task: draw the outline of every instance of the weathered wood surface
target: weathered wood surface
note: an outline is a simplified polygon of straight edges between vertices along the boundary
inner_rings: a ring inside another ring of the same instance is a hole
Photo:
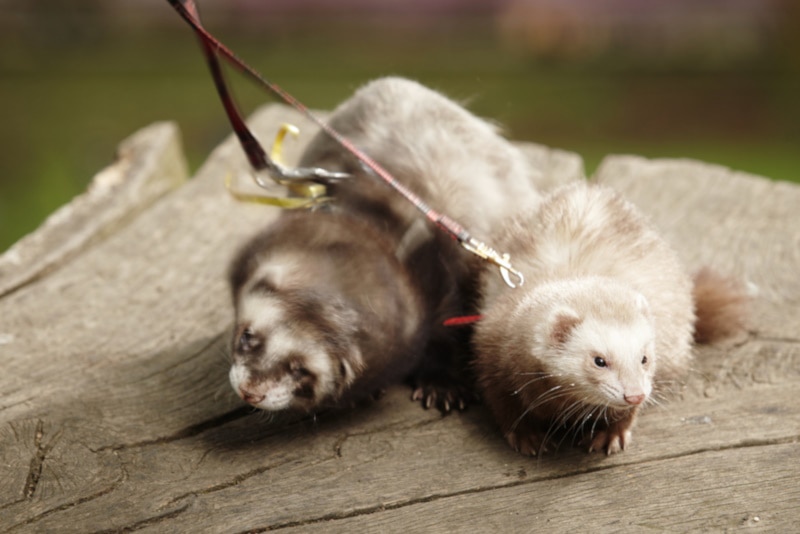
[[[86,192],[52,214],[37,231],[20,240],[0,257],[0,297],[33,280],[72,258],[94,242],[110,234],[133,218],[157,199],[187,180],[188,172],[180,144],[177,126],[171,123],[157,123],[143,129],[120,144],[116,161],[94,177]]]
[[[52,247],[16,260],[15,277],[36,271],[0,299],[0,531],[21,532],[235,532],[268,530],[341,532],[605,530],[629,532],[757,529],[786,532],[800,524],[800,402],[796,399],[800,378],[800,215],[800,189],[696,162],[610,157],[599,170],[598,179],[621,189],[651,216],[692,267],[709,263],[748,278],[760,291],[754,307],[754,333],[720,347],[702,349],[681,398],[643,414],[630,450],[610,458],[571,450],[537,460],[516,455],[505,445],[482,406],[443,418],[410,402],[405,388],[395,387],[379,402],[347,413],[298,422],[272,421],[241,406],[227,385],[227,336],[232,313],[223,276],[229,256],[241,241],[276,215],[275,209],[233,201],[222,186],[226,174],[246,173],[246,162],[231,138],[215,151],[193,179],[157,202],[135,203],[110,234],[89,240],[42,271],[41,263]],[[544,186],[580,178],[583,169],[577,156],[532,145],[526,148]],[[287,109],[276,105],[259,112],[252,122],[266,140],[284,119],[299,124],[307,141],[314,129]],[[154,184],[183,164],[178,151],[147,171]],[[300,143],[288,147],[290,160],[302,149]],[[5,271],[0,271],[0,288],[9,282]]]

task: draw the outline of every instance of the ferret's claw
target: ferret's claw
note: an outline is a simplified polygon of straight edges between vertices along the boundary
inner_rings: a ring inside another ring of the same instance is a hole
[[[603,451],[608,456],[624,451],[626,447],[631,441],[631,431],[624,428],[622,429],[609,429],[598,432],[591,440],[588,450],[589,453]]]
[[[440,411],[443,416],[451,413],[456,410],[463,411],[467,408],[468,404],[471,399],[469,390],[456,383],[442,384],[426,383],[415,387],[411,396],[412,401],[419,402],[424,409],[430,409],[434,407]]]

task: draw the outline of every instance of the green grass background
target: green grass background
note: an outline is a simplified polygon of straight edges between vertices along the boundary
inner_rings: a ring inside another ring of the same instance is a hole
[[[720,67],[708,64],[619,60],[613,53],[581,64],[538,60],[503,45],[491,27],[480,20],[466,19],[422,30],[399,27],[391,30],[367,23],[312,21],[260,31],[240,32],[206,21],[240,56],[313,108],[330,109],[368,79],[391,74],[412,77],[466,103],[473,112],[504,124],[508,136],[580,152],[590,173],[607,153],[634,153],[649,157],[687,157],[713,162],[774,179],[800,182],[800,70],[790,62],[767,59]],[[230,130],[193,35],[177,17],[155,28],[131,28],[120,31],[93,31],[60,34],[31,40],[12,35],[0,38],[0,98],[5,105],[0,130],[0,252],[37,226],[52,211],[84,190],[92,175],[113,160],[115,148],[124,137],[156,120],[174,120],[180,125],[190,166],[194,171]],[[228,73],[242,108],[248,112],[272,98],[233,72]]]

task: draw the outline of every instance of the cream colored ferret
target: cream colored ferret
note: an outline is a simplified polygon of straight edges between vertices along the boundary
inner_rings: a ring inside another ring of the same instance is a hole
[[[584,442],[590,450],[619,451],[629,443],[636,414],[652,397],[656,388],[683,375],[690,365],[693,334],[700,341],[712,341],[742,328],[746,297],[742,287],[706,270],[691,278],[671,247],[656,233],[638,210],[611,189],[581,182],[561,187],[545,198],[539,209],[513,219],[495,241],[499,248],[510,253],[515,266],[524,273],[526,284],[517,290],[508,290],[489,273],[483,277],[481,309],[484,317],[475,330],[476,370],[480,390],[509,444],[520,453],[533,455],[555,447],[563,440]]]

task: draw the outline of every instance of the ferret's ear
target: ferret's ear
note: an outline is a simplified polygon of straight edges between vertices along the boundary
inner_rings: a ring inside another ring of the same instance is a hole
[[[343,359],[340,363],[340,371],[343,385],[349,385],[353,382],[355,374],[352,367],[348,361]]]
[[[582,320],[579,314],[573,309],[566,307],[560,307],[551,314],[548,325],[549,339],[554,344],[562,344],[566,342],[574,329]]]
[[[350,352],[339,362],[341,379],[339,382],[339,393],[342,394],[346,388],[350,386],[362,373],[365,367],[363,359],[360,351],[356,345],[350,347]]]

